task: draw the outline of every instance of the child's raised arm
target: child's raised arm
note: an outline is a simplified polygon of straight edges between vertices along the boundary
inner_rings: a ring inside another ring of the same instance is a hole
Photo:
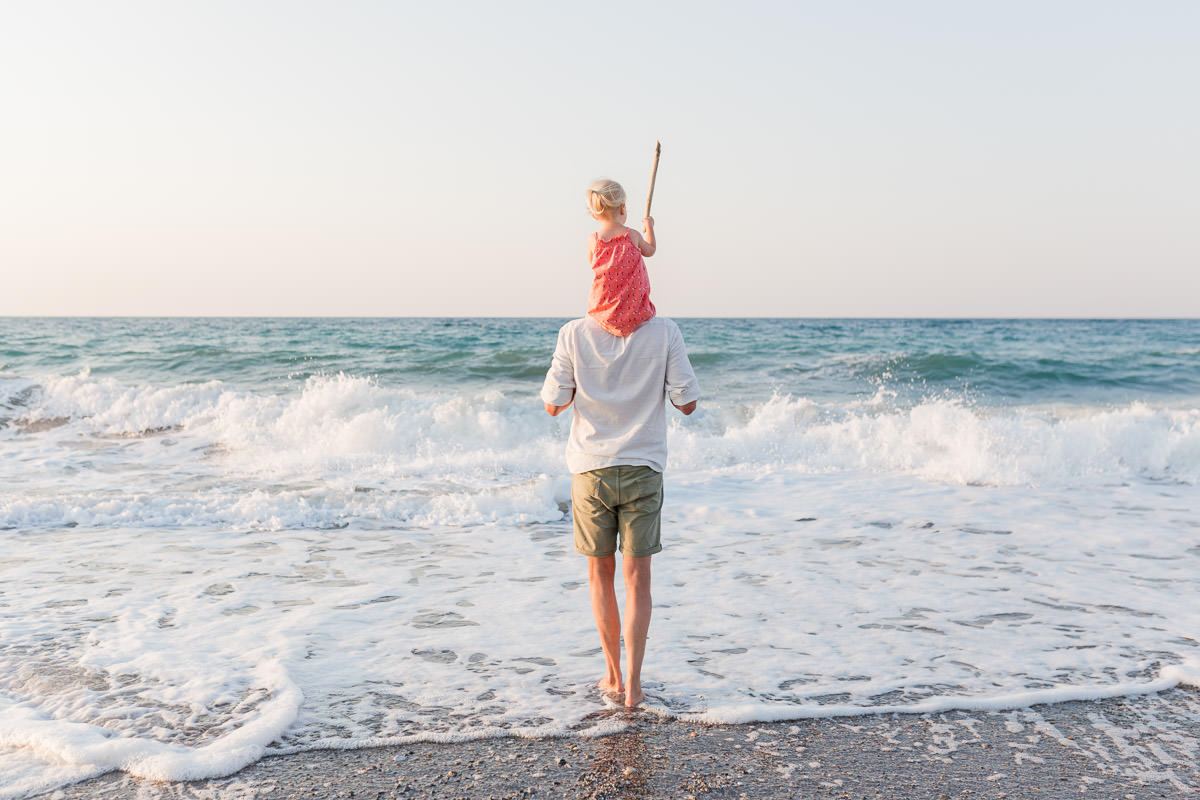
[[[648,257],[653,256],[656,251],[656,241],[654,229],[654,221],[652,217],[645,217],[643,220],[643,230],[645,233],[645,237],[630,228],[630,238],[639,249],[644,257]]]

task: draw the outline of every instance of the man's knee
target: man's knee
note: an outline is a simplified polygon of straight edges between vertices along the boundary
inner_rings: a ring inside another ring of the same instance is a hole
[[[622,562],[624,579],[627,587],[648,588],[650,584],[652,556],[636,557],[623,556]]]
[[[606,557],[588,557],[589,573],[589,579],[612,582],[615,576],[615,556],[610,555]]]

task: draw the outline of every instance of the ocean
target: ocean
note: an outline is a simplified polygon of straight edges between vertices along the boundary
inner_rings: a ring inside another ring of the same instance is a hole
[[[22,797],[115,769],[167,781],[227,774],[272,752],[495,736],[597,736],[624,728],[593,687],[604,670],[588,599],[585,559],[573,553],[564,448],[571,415],[546,416],[538,396],[561,319],[64,319],[0,318],[0,797]],[[1149,692],[1200,681],[1200,320],[914,320],[678,319],[704,395],[696,415],[671,414],[663,550],[654,560],[654,612],[644,672],[652,713],[717,723],[960,708],[981,710]]]

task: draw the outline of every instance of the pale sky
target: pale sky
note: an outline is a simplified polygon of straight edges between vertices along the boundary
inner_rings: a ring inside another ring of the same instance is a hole
[[[633,222],[641,217],[655,139],[664,143],[654,202],[660,252],[648,261],[655,303],[665,316],[1200,316],[1200,2],[742,2],[619,3],[519,2],[19,2],[0,3],[0,315],[186,315],[577,316],[584,312],[590,280],[584,188],[597,176],[617,178],[629,191]]]

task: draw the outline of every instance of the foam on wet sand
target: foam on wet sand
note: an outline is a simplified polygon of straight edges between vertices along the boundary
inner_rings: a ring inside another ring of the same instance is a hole
[[[969,797],[1053,800],[1087,797],[1133,799],[1190,796],[1200,791],[1200,694],[1177,688],[1160,694],[1098,701],[1078,701],[1018,710],[905,715],[894,714],[739,725],[703,725],[642,714],[628,719],[622,732],[594,739],[482,740],[452,744],[418,744],[361,750],[325,750],[263,759],[230,779],[162,785],[115,772],[47,795],[58,800],[113,800],[136,796],[140,798],[295,800],[299,798],[559,798],[745,798],[818,797],[905,800]]]

